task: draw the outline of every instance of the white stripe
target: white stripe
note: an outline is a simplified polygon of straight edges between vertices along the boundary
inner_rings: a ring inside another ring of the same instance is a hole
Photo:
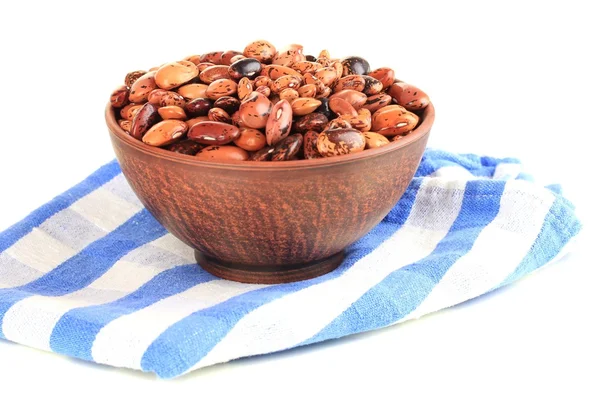
[[[52,270],[76,254],[76,251],[67,244],[57,240],[37,227],[24,236],[6,250],[7,254],[24,264],[39,271],[40,273],[18,282],[18,286],[27,284],[39,278]],[[79,208],[82,214],[90,203],[96,203],[103,198],[108,199],[102,192],[107,192],[102,186],[77,201],[85,206]],[[111,216],[114,211],[112,207],[100,203],[97,208],[92,210],[94,216],[80,214],[88,220],[97,218],[111,220]],[[60,211],[47,219],[45,223],[56,226],[69,224],[68,215],[72,206]],[[117,202],[124,207],[118,213],[118,220],[129,219],[141,209],[118,198]],[[97,200],[93,201],[81,200],[91,196]],[[80,244],[84,247],[90,244],[93,240]],[[120,176],[117,176],[104,185],[110,184]],[[110,194],[109,198],[113,199],[118,197]]]
[[[429,175],[429,177],[437,177],[446,179],[451,180],[457,180],[464,179],[468,180],[477,179],[472,173],[463,167],[456,165],[450,166],[445,166],[438,169]]]
[[[193,287],[184,292],[164,299],[150,306],[131,314],[123,316],[107,324],[98,334],[93,344],[92,353],[94,361],[115,366],[137,369],[141,369],[141,360],[146,350],[158,336],[173,324],[198,311],[223,302],[238,295],[266,286],[246,284],[221,280],[213,280]]]
[[[41,275],[48,272],[76,254],[75,250],[63,243],[55,239],[40,229],[34,227],[34,229],[7,249],[6,253],[15,259],[24,264],[39,271]]]
[[[554,201],[554,197],[549,191],[536,187],[525,181],[508,181],[501,199],[498,215],[481,232],[470,251],[464,255],[452,266],[419,307],[397,323],[424,315],[468,300],[490,291],[505,280],[517,267],[529,251],[537,238],[544,223],[546,216]]]
[[[170,252],[179,256],[186,260],[190,263],[196,263],[194,255],[194,250],[190,247],[182,242],[173,235],[172,234],[168,234],[163,236],[154,242],[153,245],[166,251]]]
[[[224,338],[201,360],[192,369],[245,356],[270,352],[292,347],[315,335],[371,288],[385,278],[388,274],[402,266],[408,265],[430,254],[441,240],[446,236],[461,208],[465,185],[464,181],[448,182],[444,180],[425,178],[417,194],[413,208],[406,222],[393,236],[360,260],[344,274],[338,277],[285,296],[262,306],[242,318]],[[302,325],[296,322],[301,319]]]
[[[72,204],[69,208],[81,214],[85,218],[100,228],[108,232],[112,231],[125,222],[133,215],[141,210],[139,206],[130,203],[102,187],[101,187]]]
[[[518,175],[522,172],[522,165],[514,163],[501,163],[496,166],[494,172],[493,179],[497,179],[512,180],[516,179]]]
[[[112,266],[109,270],[90,285],[77,291],[62,296],[54,297],[35,295],[22,300],[13,305],[6,313],[2,322],[2,329],[7,339],[36,348],[50,350],[50,337],[55,326],[62,316],[75,308],[105,304],[126,296],[137,289],[160,273],[173,267],[172,258],[167,257],[161,262],[151,266],[143,265],[121,259]],[[138,247],[133,251],[142,253],[150,248],[156,241]]]

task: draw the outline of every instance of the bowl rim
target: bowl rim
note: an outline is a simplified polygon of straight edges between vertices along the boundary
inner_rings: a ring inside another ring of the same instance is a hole
[[[297,160],[281,162],[253,162],[243,161],[215,162],[196,159],[192,156],[176,153],[157,147],[150,146],[132,137],[119,126],[109,101],[105,109],[105,118],[110,135],[124,145],[152,156],[184,164],[222,169],[263,170],[274,170],[278,171],[325,167],[349,163],[359,160],[374,158],[392,152],[397,151],[419,140],[430,132],[435,118],[435,110],[431,102],[423,111],[423,119],[417,128],[407,135],[405,140],[391,142],[387,145],[378,148],[342,156],[304,160]]]

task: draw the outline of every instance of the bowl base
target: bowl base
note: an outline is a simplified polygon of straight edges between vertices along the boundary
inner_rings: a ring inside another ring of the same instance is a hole
[[[218,277],[229,280],[246,283],[265,284],[273,284],[295,282],[310,279],[323,275],[332,271],[340,265],[344,258],[344,250],[327,258],[308,263],[285,266],[256,266],[234,263],[223,262],[195,250],[195,256],[196,260],[202,269]]]

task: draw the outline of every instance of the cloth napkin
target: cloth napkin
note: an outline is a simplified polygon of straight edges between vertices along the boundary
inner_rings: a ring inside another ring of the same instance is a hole
[[[581,228],[571,203],[563,197],[559,187],[536,185],[517,160],[454,154],[428,149],[408,190],[386,218],[367,235],[349,247],[343,264],[331,273],[307,281],[274,285],[243,284],[219,279],[197,267],[192,250],[172,236],[143,207],[126,182],[116,161],[104,166],[81,183],[52,200],[0,235],[0,338],[30,346],[104,364],[153,372],[163,378],[172,378],[202,367],[246,356],[269,353],[388,326],[463,302],[516,280],[559,257]]]

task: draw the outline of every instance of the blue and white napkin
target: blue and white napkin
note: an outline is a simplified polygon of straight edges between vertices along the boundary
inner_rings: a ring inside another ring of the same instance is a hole
[[[517,160],[452,154],[428,149],[407,192],[384,220],[363,238],[351,246],[341,267],[326,275],[307,281],[276,285],[243,284],[219,279],[199,269],[191,249],[166,232],[141,204],[128,185],[115,161],[99,169],[83,182],[51,201],[0,235],[0,338],[18,343],[108,365],[150,371],[168,379],[202,367],[242,357],[273,352],[395,324],[466,301],[514,281],[544,265],[561,255],[581,228],[573,207],[561,194],[558,187],[543,187],[524,174]]]

